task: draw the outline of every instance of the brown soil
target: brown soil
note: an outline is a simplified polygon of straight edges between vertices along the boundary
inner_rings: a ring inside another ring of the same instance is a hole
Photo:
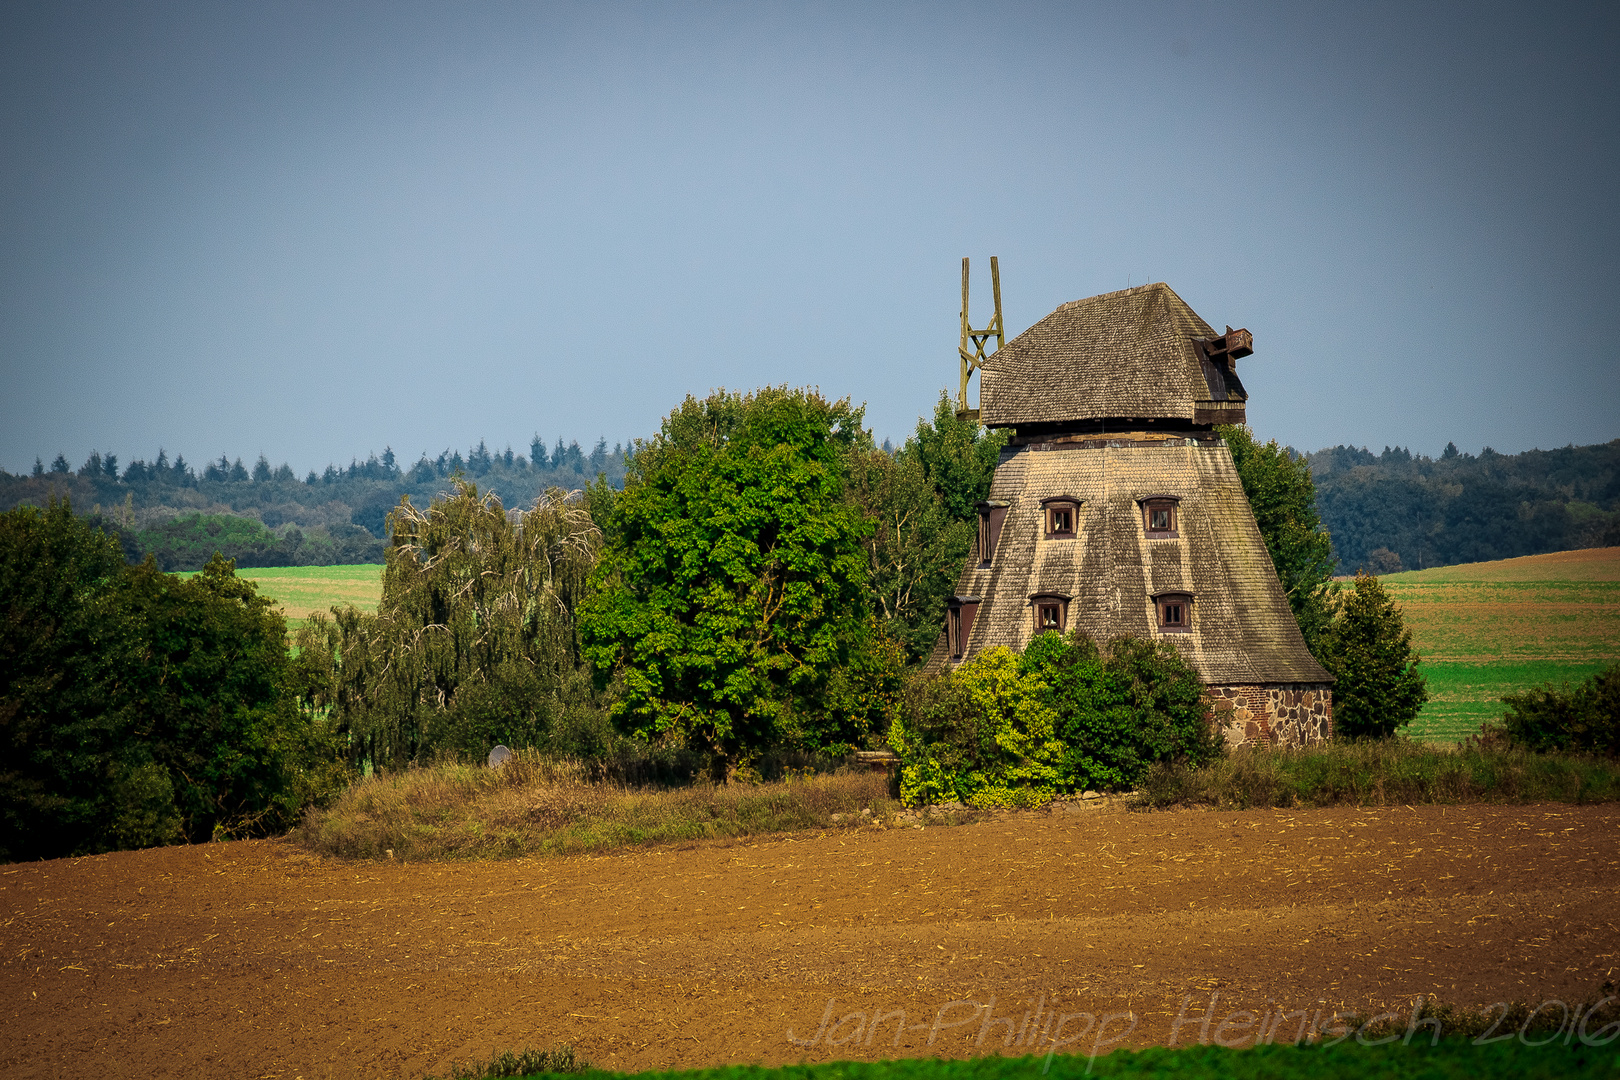
[[[973,826],[858,830],[592,857],[461,864],[357,864],[313,857],[285,842],[241,842],[13,866],[0,871],[0,1076],[412,1077],[503,1049],[571,1044],[594,1064],[620,1069],[928,1054],[1027,1053],[1052,1015],[1133,1013],[1137,1021],[1120,1046],[1219,1037],[1240,1046],[1279,1012],[1396,1009],[1427,992],[1453,1004],[1586,999],[1620,967],[1620,808],[1612,805],[1132,814],[1116,809],[1013,815]],[[1131,1023],[1118,1018],[1103,1045]]]

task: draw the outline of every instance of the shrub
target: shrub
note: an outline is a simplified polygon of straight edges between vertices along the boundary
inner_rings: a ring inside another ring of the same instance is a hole
[[[1502,700],[1508,707],[1500,729],[1510,743],[1534,751],[1565,751],[1620,756],[1620,662],[1573,687],[1548,683],[1522,692],[1506,695]]]
[[[922,676],[909,686],[889,741],[902,759],[901,794],[908,804],[956,799],[979,807],[1034,805],[1062,793],[1090,788],[1125,789],[1137,785],[1154,762],[1184,761],[1200,765],[1219,755],[1222,743],[1209,720],[1209,705],[1196,672],[1168,644],[1126,639],[1115,640],[1105,651],[1085,637],[1050,634],[1036,638],[1021,655],[1004,648],[985,650],[945,676]]]

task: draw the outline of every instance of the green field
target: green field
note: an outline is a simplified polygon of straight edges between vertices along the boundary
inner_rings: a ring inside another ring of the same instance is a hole
[[[292,628],[303,622],[313,612],[327,612],[331,606],[349,604],[363,611],[376,612],[381,595],[383,566],[379,564],[267,568],[250,568],[239,571],[238,577],[254,582],[260,593],[277,601]]]
[[[1579,681],[1620,659],[1620,548],[1582,550],[1393,574],[1379,579],[1404,612],[1435,696],[1409,730],[1412,737],[1433,742],[1454,742],[1478,731],[1481,722],[1502,716],[1501,695],[1545,682]]]

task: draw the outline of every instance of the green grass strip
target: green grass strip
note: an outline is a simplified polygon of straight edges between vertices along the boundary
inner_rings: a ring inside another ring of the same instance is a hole
[[[1094,1059],[1081,1055],[1040,1056],[1015,1058],[990,1056],[959,1060],[916,1058],[867,1063],[845,1062],[775,1068],[734,1066],[686,1071],[614,1073],[591,1069],[573,1075],[581,1080],[794,1080],[1034,1080],[1043,1076],[1064,1080],[1084,1078],[1198,1078],[1202,1080],[1464,1080],[1595,1080],[1620,1076],[1620,1053],[1612,1039],[1607,1046],[1588,1046],[1553,1035],[1546,1045],[1530,1045],[1511,1034],[1506,1040],[1485,1045],[1451,1038],[1431,1047],[1420,1037],[1412,1045],[1362,1046],[1351,1042],[1334,1046],[1272,1045],[1238,1051],[1212,1046],[1115,1052]]]

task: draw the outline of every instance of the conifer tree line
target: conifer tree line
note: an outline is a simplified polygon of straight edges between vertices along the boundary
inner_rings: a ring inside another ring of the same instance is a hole
[[[1307,464],[1315,482],[1317,507],[1342,574],[1362,569],[1378,573],[1501,559],[1581,548],[1620,546],[1620,438],[1606,443],[1503,455],[1486,446],[1476,457],[1449,443],[1437,459],[1394,446],[1376,454],[1365,448],[1338,446],[1303,455],[1288,451]]]
[[[623,482],[627,447],[599,438],[590,450],[559,438],[550,448],[537,433],[525,453],[491,449],[483,440],[467,452],[446,450],[431,458],[424,451],[413,465],[399,460],[391,449],[298,478],[287,463],[274,467],[262,453],[251,467],[226,455],[197,467],[178,454],[172,461],[162,449],[152,461],[137,459],[122,466],[116,455],[95,451],[75,470],[60,453],[48,467],[37,458],[29,475],[13,475],[0,469],[0,510],[23,504],[45,506],[53,496],[69,498],[81,511],[96,514],[134,562],[151,553],[162,571],[199,570],[217,550],[241,567],[356,564],[382,562],[387,515],[406,493],[423,505],[435,493],[448,490],[451,477],[464,475],[498,491],[512,504],[531,501],[548,487],[580,488],[602,475],[615,486]]]
[[[243,567],[380,562],[387,513],[406,492],[420,503],[459,473],[498,490],[510,505],[531,501],[548,487],[579,488],[603,474],[612,487],[623,486],[630,443],[598,440],[588,452],[577,441],[548,443],[535,434],[526,451],[492,450],[482,441],[466,453],[448,450],[406,466],[391,449],[298,478],[286,463],[275,467],[261,454],[251,467],[226,455],[198,466],[160,450],[155,459],[121,465],[116,455],[93,451],[77,469],[60,453],[48,466],[38,458],[27,475],[0,471],[0,510],[24,503],[44,506],[52,492],[68,496],[81,508],[100,507],[133,559],[151,551],[165,570],[196,570],[218,549]],[[1340,445],[1307,454],[1283,448],[1312,474],[1317,514],[1330,538],[1328,552],[1338,573],[1378,573],[1620,544],[1620,439],[1610,443],[1504,455],[1486,447],[1476,457],[1451,445],[1434,459],[1395,446],[1378,453]],[[851,476],[854,484],[889,483],[916,488],[916,476]],[[901,602],[916,561],[900,564],[891,602]]]

